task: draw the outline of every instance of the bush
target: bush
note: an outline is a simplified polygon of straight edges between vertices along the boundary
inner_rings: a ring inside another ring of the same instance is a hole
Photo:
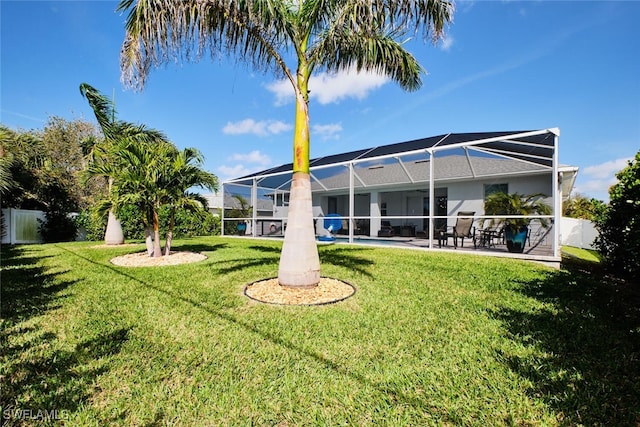
[[[220,235],[220,218],[208,212],[194,213],[179,209],[176,214],[174,228],[174,238]],[[93,214],[87,210],[80,213],[75,220],[77,227],[86,231],[86,240],[97,241],[103,240],[106,226],[106,218]],[[133,207],[124,207],[118,216],[122,226],[125,239],[130,240],[144,240],[144,227],[139,213]],[[161,238],[165,238],[168,230],[169,218],[169,211],[167,207],[163,207],[159,212]]]
[[[85,240],[92,241],[99,241],[103,240],[106,226],[106,220],[94,214],[92,214],[90,210],[86,209],[80,212],[74,219],[79,233]]]
[[[610,203],[603,216],[595,222],[600,234],[595,244],[605,261],[605,265],[609,267],[614,274],[637,282],[640,275],[640,230],[640,150],[633,160],[629,162],[628,166],[617,174],[618,182],[609,189]]]
[[[44,221],[39,220],[40,224],[39,231],[44,241],[48,243],[72,241],[76,239],[77,229],[76,223],[72,217],[66,212],[58,210],[53,210],[45,212],[46,220]]]
[[[44,174],[42,178],[43,183],[38,200],[44,204],[46,220],[40,222],[39,231],[46,243],[55,242],[71,241],[75,240],[77,232],[76,224],[71,215],[77,208],[77,203],[73,196],[69,191],[63,179],[59,177]]]
[[[220,235],[220,218],[208,212],[195,213],[183,210],[178,210],[175,216],[174,237],[190,237],[214,235]],[[168,210],[163,209],[161,213],[167,219],[161,223],[168,224]],[[166,230],[164,234],[166,235]]]
[[[582,195],[578,194],[563,202],[563,216],[573,218],[585,219],[592,221],[597,221],[601,219],[606,209],[606,204],[599,200],[593,198],[589,199]]]

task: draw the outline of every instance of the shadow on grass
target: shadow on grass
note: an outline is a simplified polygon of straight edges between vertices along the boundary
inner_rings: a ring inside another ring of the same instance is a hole
[[[349,270],[357,272],[368,277],[373,277],[368,268],[373,265],[373,261],[358,255],[371,250],[367,248],[354,248],[356,247],[342,248],[333,247],[331,248],[322,248],[319,252],[321,264],[330,264],[348,269]]]
[[[373,277],[367,269],[374,263],[370,260],[357,255],[371,249],[365,248],[337,248],[333,247],[329,249],[322,247],[319,250],[319,254],[321,265],[326,264],[342,267],[348,270],[355,271],[369,277]],[[226,274],[234,272],[240,269],[271,264],[277,265],[280,259],[281,247],[252,245],[247,248],[266,255],[257,256],[249,258],[219,261],[216,265],[211,266],[217,269],[220,274]],[[219,264],[224,264],[224,267]]]
[[[605,276],[600,272],[584,264],[566,264],[564,270],[549,273],[545,279],[521,284],[521,292],[544,303],[545,307],[533,313],[505,307],[495,315],[507,326],[512,339],[534,350],[535,356],[500,355],[512,370],[533,383],[532,397],[540,399],[555,410],[560,421],[570,425],[640,425],[640,293],[630,285]]]
[[[66,297],[61,293],[76,281],[63,281],[57,276],[65,272],[50,273],[40,263],[46,256],[39,256],[36,251],[24,246],[2,247],[2,329],[0,333],[0,348],[2,392],[0,402],[3,412],[3,425],[19,425],[25,420],[11,417],[21,410],[29,410],[33,413],[56,411],[73,411],[91,396],[93,380],[102,372],[99,368],[86,369],[88,365],[98,358],[116,353],[126,338],[128,330],[121,329],[105,335],[87,339],[70,350],[56,349],[59,345],[57,335],[40,329],[37,322],[25,327],[25,322],[48,311],[56,309]]]
[[[2,314],[2,319],[11,324],[26,320],[57,307],[57,301],[65,297],[59,296],[62,291],[77,281],[57,281],[57,276],[67,271],[60,271],[53,273],[48,272],[39,263],[50,256],[37,256],[23,246],[2,247],[2,265],[1,269],[2,275],[1,300],[0,310]]]
[[[123,328],[83,341],[70,350],[47,351],[47,347],[57,338],[55,334],[45,333],[32,337],[26,346],[6,349],[10,353],[35,353],[39,355],[9,365],[8,380],[3,386],[2,408],[10,413],[22,409],[28,409],[34,412],[41,411],[74,411],[87,402],[94,392],[93,385],[95,378],[107,371],[104,367],[96,366],[96,360],[117,354],[128,339],[129,329]]]
[[[279,259],[277,256],[262,256],[258,257],[246,258],[238,259],[234,259],[219,261],[211,265],[219,274],[229,274],[244,269],[272,264],[277,266]]]
[[[177,251],[185,251],[201,253],[204,252],[214,252],[218,250],[224,249],[228,247],[228,243],[210,244],[205,244],[193,242],[184,242],[180,243],[172,244],[171,249],[172,252]]]

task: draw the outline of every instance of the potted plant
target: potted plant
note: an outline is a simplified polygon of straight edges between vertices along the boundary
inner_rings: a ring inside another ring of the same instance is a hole
[[[530,216],[539,215],[552,215],[552,208],[542,200],[547,196],[541,193],[526,195],[518,193],[510,193],[496,192],[487,197],[484,204],[484,210],[486,215],[496,216],[500,215],[517,216],[522,216],[522,218],[504,218],[497,221],[504,221],[504,234],[508,251],[522,253],[524,249],[525,242],[527,238],[529,224],[531,220]],[[537,218],[541,225],[545,229],[549,227],[549,222],[547,218]]]

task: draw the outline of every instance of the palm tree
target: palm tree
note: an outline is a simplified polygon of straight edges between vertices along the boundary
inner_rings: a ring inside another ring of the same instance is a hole
[[[116,145],[112,153],[113,158],[118,165],[119,171],[115,177],[112,191],[111,204],[116,213],[124,206],[129,205],[135,206],[141,214],[141,218],[144,225],[148,252],[150,256],[160,257],[162,253],[160,244],[159,217],[158,213],[166,193],[160,184],[166,161],[170,152],[175,150],[174,146],[167,142],[150,143],[138,140],[130,140]]]
[[[158,257],[162,256],[160,241],[160,226],[159,211],[164,206],[169,206],[169,222],[164,254],[169,256],[171,246],[176,208],[180,208],[193,211],[197,213],[206,210],[206,201],[202,196],[188,191],[194,187],[202,187],[215,190],[217,186],[217,177],[201,169],[203,158],[197,150],[190,148],[179,151],[173,144],[164,141],[152,142],[133,139],[118,143],[112,153],[113,159],[119,170],[115,177],[110,203],[103,206],[112,208],[116,213],[126,205],[135,206],[140,213],[144,225],[149,256]]]
[[[114,175],[119,172],[119,166],[114,160],[113,151],[118,143],[125,141],[137,140],[144,141],[166,141],[166,137],[156,130],[116,119],[116,111],[113,101],[102,94],[98,90],[86,83],[81,83],[80,88],[81,95],[86,98],[93,111],[104,137],[104,142],[99,142],[94,138],[88,139],[83,142],[83,148],[86,152],[92,164],[90,176],[102,176],[106,178],[108,183],[108,193],[111,194],[114,183]],[[105,243],[111,245],[124,243],[124,236],[121,224],[111,208],[108,213],[107,227],[105,233]],[[150,236],[146,236],[148,241]]]
[[[15,131],[3,125],[0,125],[0,193],[3,207],[32,207],[42,208],[43,206],[39,199],[37,192],[39,185],[38,171],[45,168],[47,161],[41,135],[32,131],[27,132]]]
[[[206,211],[207,205],[206,199],[197,193],[189,191],[193,187],[205,188],[214,191],[218,189],[218,180],[216,176],[203,170],[201,166],[204,160],[202,154],[194,148],[185,148],[183,151],[177,152],[171,157],[167,163],[169,169],[163,184],[167,190],[166,194],[165,201],[170,207],[170,213],[168,230],[165,245],[165,255],[169,255],[172,241],[176,209],[181,208],[196,213],[202,212]]]
[[[95,149],[97,140],[92,139],[85,141],[92,143],[92,146],[83,147],[93,162],[99,161],[104,166],[103,171],[108,172],[104,175],[108,181],[108,193],[111,193],[113,184],[113,168],[110,162],[108,146],[117,139],[116,123],[115,116],[115,108],[113,102],[107,98],[90,85],[83,83],[80,86],[80,92],[88,101],[92,109],[104,136],[105,140],[105,146],[101,146],[99,151]],[[124,244],[124,236],[121,224],[113,212],[113,210],[109,210],[108,214],[107,227],[105,233],[105,244]],[[98,157],[98,153],[103,154]]]
[[[157,0],[121,0],[117,10],[126,11],[130,9],[126,24],[126,34],[121,53],[122,79],[128,86],[142,88],[152,66],[174,61],[176,57],[199,58],[208,50],[214,55],[225,53],[252,64],[256,69],[273,71],[285,77],[292,85],[296,101],[293,149],[293,176],[287,227],[280,260],[278,278],[280,285],[302,287],[316,286],[320,279],[320,266],[314,232],[309,167],[310,138],[308,109],[310,77],[315,70],[339,71],[355,66],[358,71],[374,71],[386,75],[407,90],[417,90],[421,85],[420,74],[422,69],[417,61],[403,46],[400,38],[420,30],[436,39],[442,35],[445,25],[452,19],[453,4],[446,0],[303,0],[294,1],[272,0],[250,0],[235,2],[228,0],[182,0],[176,3]],[[293,51],[296,65],[295,71],[286,64]]]

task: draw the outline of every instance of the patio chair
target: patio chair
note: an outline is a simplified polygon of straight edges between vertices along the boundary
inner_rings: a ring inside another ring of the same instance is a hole
[[[441,247],[443,241],[447,244],[449,236],[453,238],[454,246],[457,249],[459,237],[461,240],[461,247],[464,247],[464,238],[473,238],[474,248],[476,244],[475,233],[475,228],[473,226],[475,211],[458,211],[458,217],[454,226],[441,229],[438,233],[438,237],[439,247]]]
[[[503,243],[503,230],[504,226],[501,221],[494,223],[494,221],[490,219],[485,219],[481,227],[476,230],[477,235],[474,240],[474,247],[477,242],[477,247],[487,247],[485,248],[495,247],[497,243]]]
[[[394,235],[394,230],[392,226],[391,225],[390,221],[381,221],[381,227],[379,231],[378,232],[378,237],[393,237]]]

